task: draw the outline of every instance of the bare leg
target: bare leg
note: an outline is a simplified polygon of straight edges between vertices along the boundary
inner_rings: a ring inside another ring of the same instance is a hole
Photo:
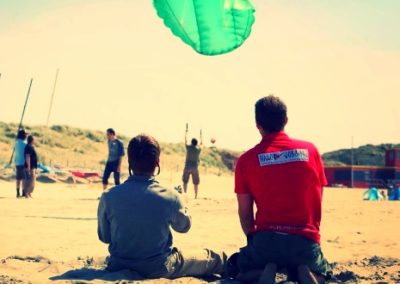
[[[198,185],[194,185],[195,199],[197,199],[198,191]]]
[[[187,183],[183,183],[184,194],[185,193],[187,193]]]
[[[20,197],[21,196],[20,191],[21,181],[22,180],[18,179],[16,181],[16,192],[17,190],[16,194],[17,192],[17,197]]]
[[[277,265],[274,263],[268,263],[265,267],[259,279],[258,283],[261,284],[275,284],[275,280],[277,268]]]
[[[297,267],[298,278],[301,284],[321,284],[325,283],[325,279],[321,276],[316,275],[315,273],[311,272],[308,266],[304,265],[301,265]]]

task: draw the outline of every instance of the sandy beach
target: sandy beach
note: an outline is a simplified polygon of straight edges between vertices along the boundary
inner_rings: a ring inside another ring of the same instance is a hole
[[[78,185],[67,185],[62,183],[48,184],[38,183],[32,199],[15,199],[15,182],[0,181],[0,283],[98,283],[113,281],[121,284],[140,279],[134,272],[106,273],[102,270],[104,259],[107,255],[107,247],[97,239],[97,212],[98,198],[102,192],[100,184]],[[323,251],[329,261],[333,263],[335,276],[346,283],[400,283],[400,202],[383,201],[369,202],[362,200],[363,190],[326,188],[324,193],[323,216],[321,230]],[[193,200],[193,188],[189,186],[189,196],[188,205],[193,218],[193,226],[188,234],[174,234],[175,246],[187,250],[205,247],[225,251],[230,255],[246,243],[241,231],[236,211],[236,202],[233,190],[233,176],[206,175],[202,177],[199,199]],[[159,179],[162,184],[169,187],[179,184],[180,173],[163,173]],[[203,283],[205,279],[184,278],[171,281],[177,283]],[[159,279],[151,282],[165,283],[169,280]]]

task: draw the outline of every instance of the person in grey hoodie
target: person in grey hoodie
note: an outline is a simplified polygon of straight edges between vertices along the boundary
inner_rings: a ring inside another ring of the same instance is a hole
[[[171,279],[186,276],[203,276],[217,274],[223,275],[226,258],[226,253],[218,253],[208,249],[200,249],[196,251],[186,253],[173,246],[173,240],[171,228],[177,232],[182,233],[188,232],[191,226],[191,218],[180,197],[179,193],[173,190],[167,189],[159,185],[155,178],[156,169],[160,172],[159,161],[161,149],[157,141],[149,135],[138,135],[130,141],[128,148],[129,177],[126,182],[103,193],[98,208],[98,235],[100,240],[108,245],[110,255],[108,261],[107,268],[110,272],[125,269],[133,270],[146,278],[167,278]]]

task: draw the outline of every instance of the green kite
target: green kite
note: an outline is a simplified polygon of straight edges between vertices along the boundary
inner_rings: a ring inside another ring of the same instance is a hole
[[[255,20],[254,14],[255,10],[249,0],[153,0],[153,4],[159,17],[163,19],[165,25],[170,28],[173,34],[180,38],[197,52],[204,55],[216,55],[229,52],[241,46],[251,33],[251,28]]]

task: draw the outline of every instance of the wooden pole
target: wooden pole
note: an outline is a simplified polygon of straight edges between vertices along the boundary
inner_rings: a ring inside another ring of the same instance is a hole
[[[17,132],[18,133],[20,129],[21,131],[23,119],[25,114],[26,108],[28,101],[30,93],[33,80],[33,78],[31,78],[28,90],[26,97],[25,102],[23,109],[23,110],[20,121]],[[9,164],[10,166],[12,163],[12,161],[14,156],[15,150],[15,145],[13,148],[12,154],[10,159]]]
[[[47,119],[46,124],[47,128],[49,124],[49,120],[52,108],[54,98],[56,87],[59,71],[59,69],[57,69],[54,83],[52,93],[49,109]]]

